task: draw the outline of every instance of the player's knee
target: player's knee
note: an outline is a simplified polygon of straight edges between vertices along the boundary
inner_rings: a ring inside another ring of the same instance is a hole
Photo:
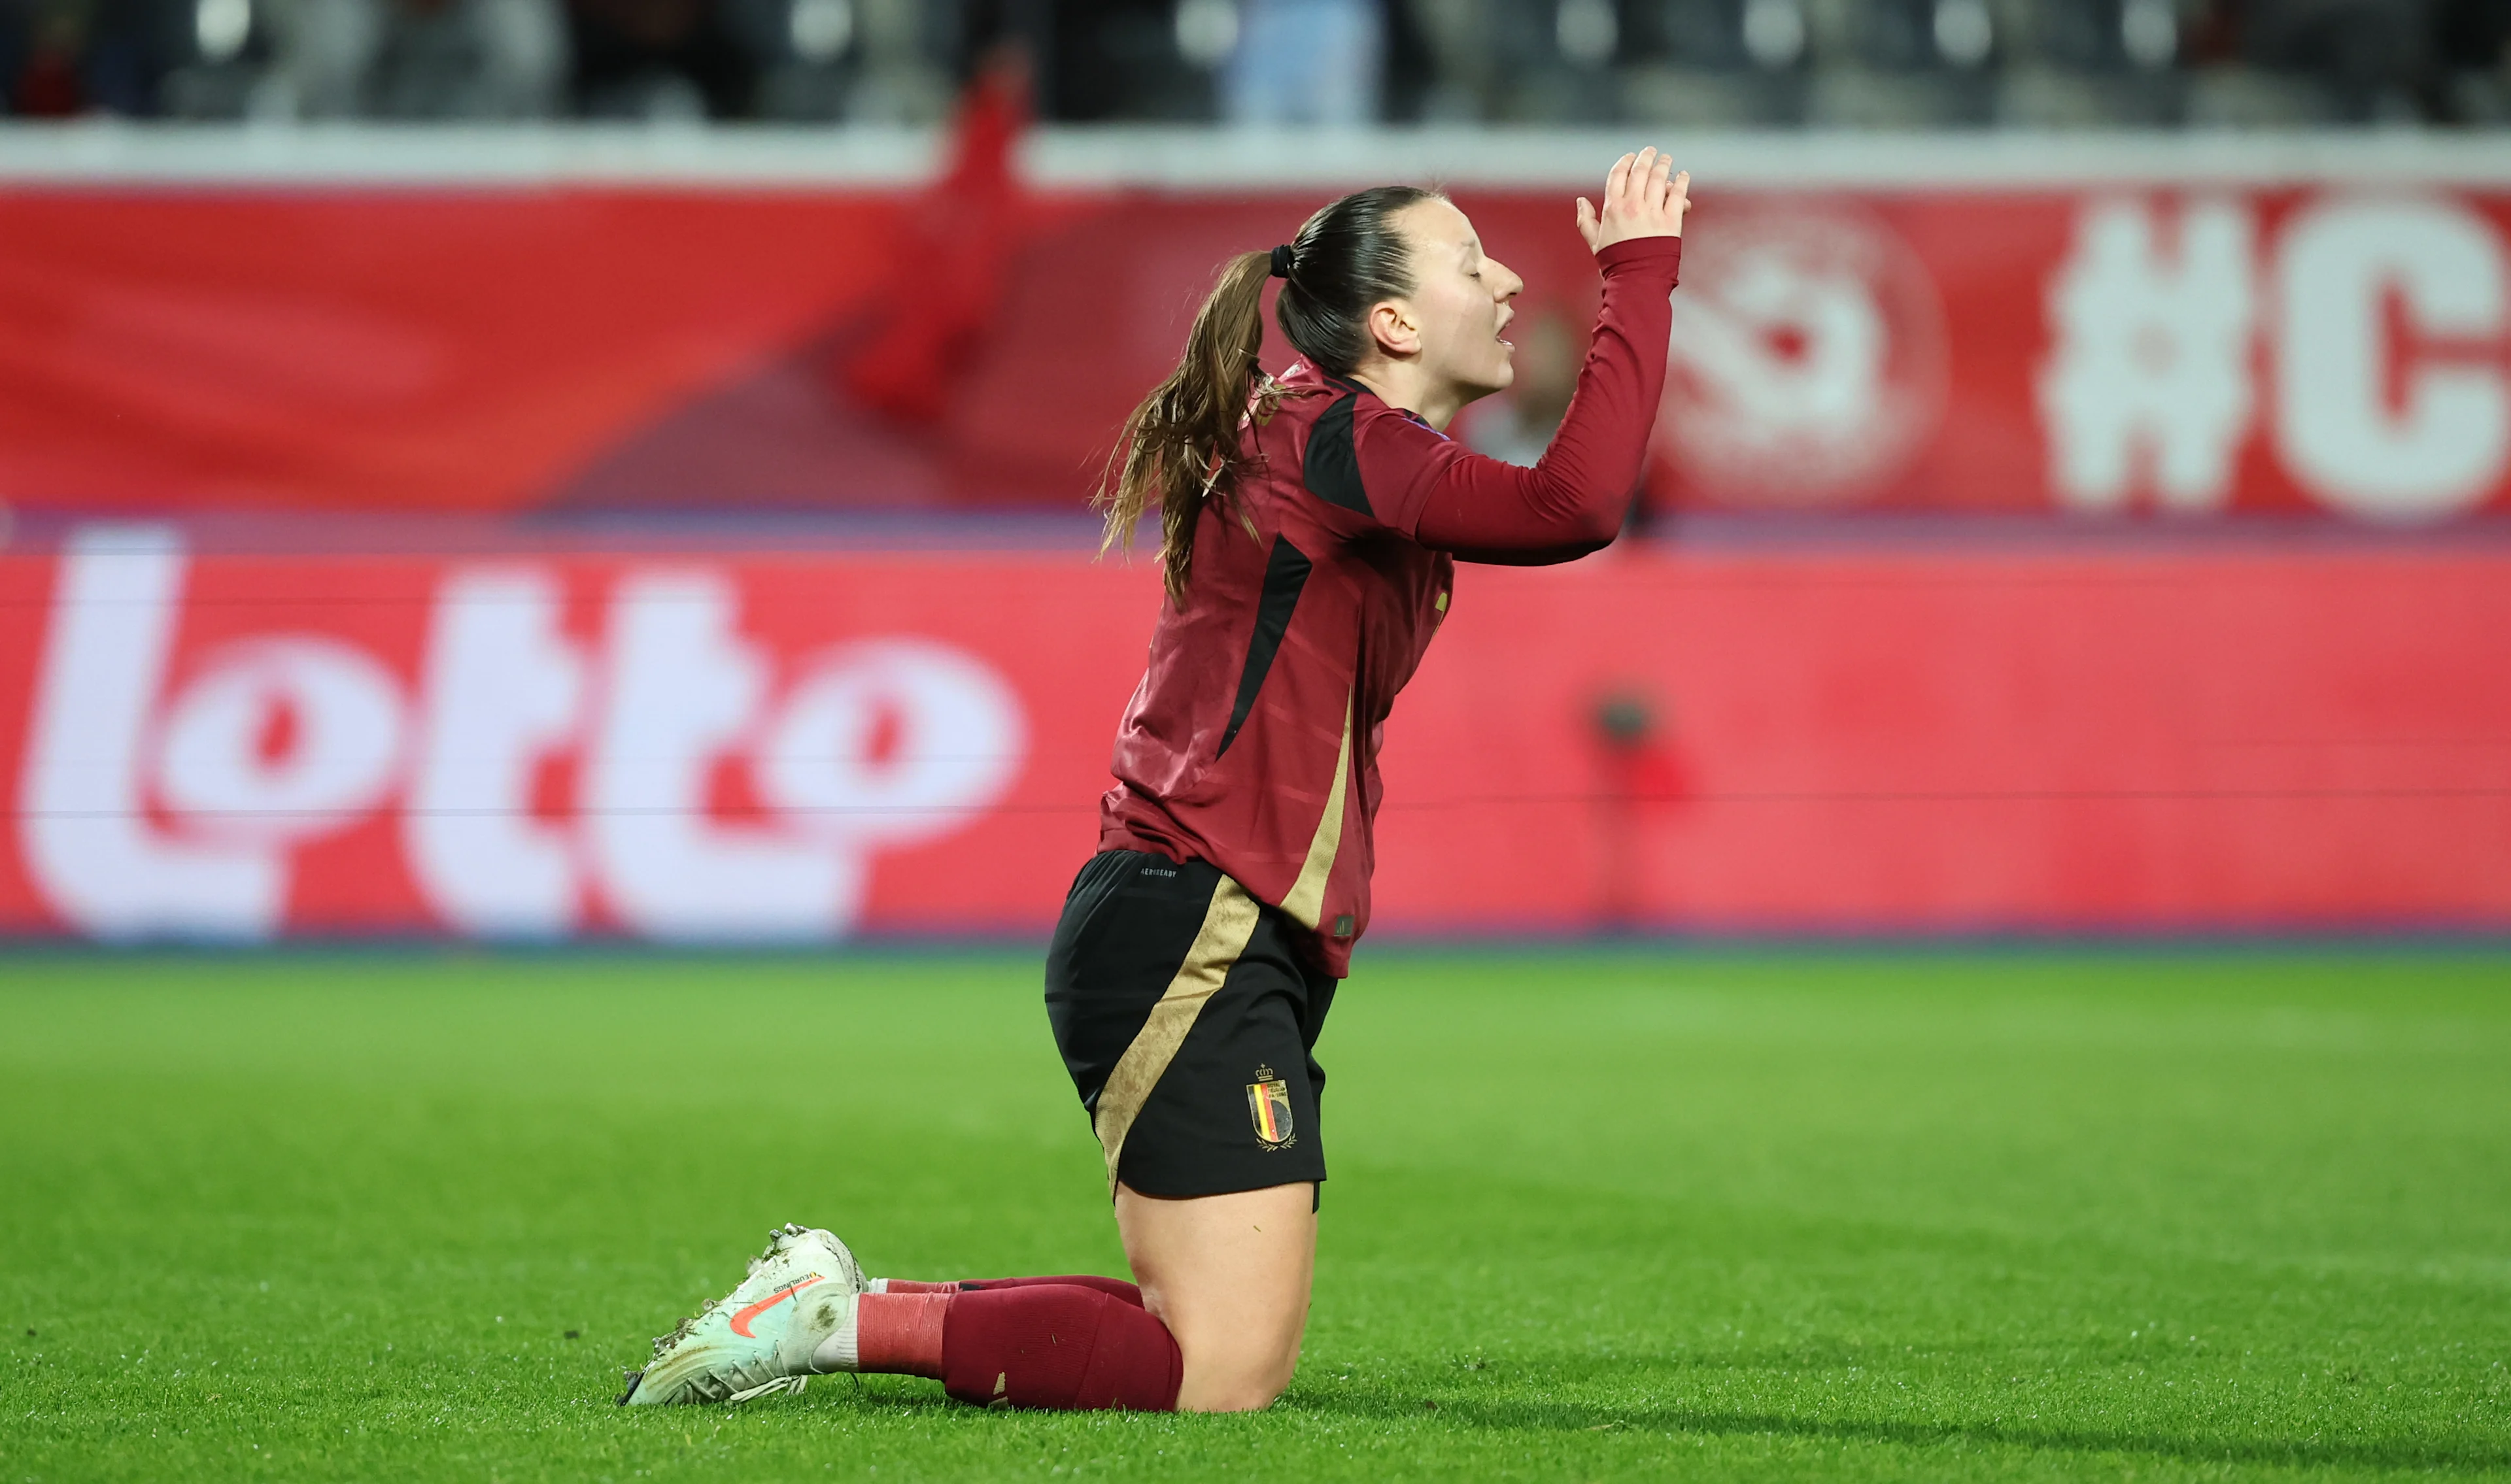
[[[1179,1410],[1217,1412],[1249,1411],[1266,1409],[1288,1389],[1295,1368],[1297,1353],[1295,1343],[1287,1349],[1267,1347],[1219,1357],[1188,1357],[1178,1402]]]
[[[1180,1394],[1178,1410],[1220,1413],[1262,1410],[1270,1406],[1287,1388],[1287,1380],[1276,1382],[1266,1379],[1250,1379],[1242,1378]]]

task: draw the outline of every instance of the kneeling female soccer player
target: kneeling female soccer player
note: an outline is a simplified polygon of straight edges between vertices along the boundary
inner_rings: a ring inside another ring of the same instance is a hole
[[[869,1278],[829,1232],[785,1227],[738,1288],[662,1341],[623,1402],[742,1401],[832,1370],[927,1375],[967,1402],[1024,1407],[1234,1410],[1267,1406],[1291,1381],[1309,1305],[1322,1155],[1315,1044],[1354,942],[1367,927],[1379,731],[1449,607],[1454,561],[1535,565],[1572,560],[1612,541],[1637,478],[1662,387],[1688,180],[1650,149],[1613,165],[1599,208],[1580,198],[1575,219],[1603,275],[1603,307],[1572,403],[1541,462],[1525,470],[1471,453],[1444,432],[1462,406],[1512,382],[1507,326],[1522,280],[1483,251],[1467,216],[1435,191],[1387,186],[1345,197],[1312,215],[1292,244],[1233,259],[1195,321],[1181,364],[1135,412],[1102,501],[1111,544],[1156,508],[1167,594],[1147,667],[1118,733],[1099,852],[1079,870],[1049,954],[1046,998],[1056,1039],[1102,1147],[1116,1219],[1138,1283],[1072,1275],[935,1283]],[[1298,358],[1278,380],[1258,371],[1266,278],[1285,279],[1276,314]]]

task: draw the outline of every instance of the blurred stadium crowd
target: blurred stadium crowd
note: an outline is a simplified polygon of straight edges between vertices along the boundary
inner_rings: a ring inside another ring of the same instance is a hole
[[[1763,127],[2511,125],[2511,0],[0,0],[0,109],[18,116],[213,119],[932,121],[981,56],[1009,41],[1029,57],[1048,120],[1342,125],[1394,122]]]

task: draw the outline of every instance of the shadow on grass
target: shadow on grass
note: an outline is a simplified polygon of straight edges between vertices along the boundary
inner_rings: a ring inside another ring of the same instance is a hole
[[[1634,1407],[1442,1399],[1428,1416],[1436,1425],[1501,1430],[1571,1432],[1618,1429],[1728,1436],[1768,1435],[1922,1447],[1963,1442],[2087,1454],[2117,1453],[2201,1463],[2346,1466],[2480,1472],[2511,1468],[2511,1449],[2481,1444],[2456,1445],[2421,1440],[2357,1443],[2285,1439],[2211,1439],[2100,1430],[2028,1427],[1994,1423],[1928,1423],[1832,1419],[1679,1407]],[[1301,1411],[1388,1419],[1410,1410],[1380,1395],[1371,1397],[1301,1397],[1294,1405]]]

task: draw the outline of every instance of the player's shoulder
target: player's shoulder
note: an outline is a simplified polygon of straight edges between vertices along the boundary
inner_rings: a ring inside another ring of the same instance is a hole
[[[1300,481],[1306,493],[1327,504],[1363,516],[1378,517],[1363,469],[1365,449],[1420,438],[1433,445],[1448,439],[1408,409],[1393,407],[1359,381],[1333,375],[1301,359],[1274,382],[1279,391],[1274,417],[1289,420],[1283,428],[1295,445]]]

